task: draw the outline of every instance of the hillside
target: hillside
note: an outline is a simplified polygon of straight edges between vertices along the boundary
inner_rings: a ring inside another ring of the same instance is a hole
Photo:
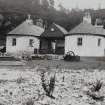
[[[34,21],[38,18],[42,18],[44,20],[44,24],[47,23],[47,27],[53,22],[54,22],[62,26],[69,31],[74,27],[79,24],[82,20],[83,15],[86,10],[80,10],[72,9],[71,11],[66,9],[61,5],[60,4],[59,10],[56,10],[54,7],[55,3],[54,0],[48,0],[50,1],[45,0],[41,0],[41,3],[40,0],[0,0],[0,14],[1,12],[0,19],[0,39],[5,38],[6,33],[7,33],[13,29],[23,21],[26,19],[28,14],[30,14]],[[101,18],[103,20],[103,24],[104,24],[105,14],[105,9],[95,10],[89,9],[89,10],[92,16],[92,24],[94,24],[96,18]]]

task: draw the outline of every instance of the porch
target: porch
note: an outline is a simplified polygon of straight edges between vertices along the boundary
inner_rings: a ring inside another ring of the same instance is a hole
[[[56,54],[60,55],[64,54],[64,39],[55,39],[57,40],[53,39],[43,39],[42,41],[41,39],[40,45],[39,54]]]

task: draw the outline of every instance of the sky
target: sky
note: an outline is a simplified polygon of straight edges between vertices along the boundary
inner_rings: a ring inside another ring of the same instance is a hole
[[[105,0],[55,0],[56,4],[56,7],[60,2],[65,8],[70,9],[79,7],[77,8],[81,9],[95,9],[102,8],[100,9],[105,8]]]

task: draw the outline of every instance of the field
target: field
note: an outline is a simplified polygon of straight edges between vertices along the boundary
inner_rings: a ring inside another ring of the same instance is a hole
[[[96,92],[98,96],[105,96],[105,62],[103,61],[84,60],[79,62],[67,62],[60,60],[62,61],[40,60],[25,62],[23,60],[24,66],[20,65],[15,66],[9,65],[9,62],[5,62],[5,65],[1,60],[0,65],[0,105],[105,105],[105,100],[96,100],[87,94],[87,91],[91,89],[92,86],[96,84],[97,80],[99,80],[102,82],[102,86],[98,93]],[[45,79],[48,83],[48,81],[55,73],[55,86],[54,90],[53,95],[56,99],[49,98],[51,97],[46,96],[46,92],[44,90],[42,86],[41,75],[44,70],[45,72]]]

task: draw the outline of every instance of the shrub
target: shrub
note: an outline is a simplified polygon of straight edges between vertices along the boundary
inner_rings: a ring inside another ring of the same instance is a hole
[[[17,78],[16,82],[19,84],[23,83],[25,80],[23,77],[18,77],[20,78]]]
[[[104,97],[104,96],[100,94],[100,89],[102,88],[103,82],[99,80],[94,84],[93,84],[92,88],[87,92],[87,96],[88,95],[93,99],[97,101],[103,101]]]
[[[54,76],[50,78],[50,83],[47,84],[45,80],[45,76],[43,71],[41,78],[42,82],[42,86],[44,90],[45,91],[47,96],[53,99],[54,99],[56,98],[52,95],[55,87],[55,74]]]
[[[103,82],[99,80],[98,79],[95,85],[94,86],[93,84],[92,91],[97,92],[102,88]]]

